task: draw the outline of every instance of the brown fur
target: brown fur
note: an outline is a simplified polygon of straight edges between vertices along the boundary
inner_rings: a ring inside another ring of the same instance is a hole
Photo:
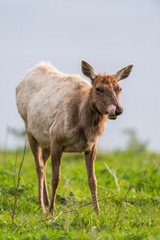
[[[97,201],[97,183],[95,175],[94,163],[96,156],[96,147],[98,139],[102,134],[105,128],[107,117],[109,117],[107,110],[110,105],[116,107],[116,110],[114,119],[123,112],[119,102],[120,87],[118,81],[129,75],[133,66],[130,65],[119,71],[117,75],[101,74],[96,74],[95,70],[86,62],[82,60],[82,70],[85,75],[90,78],[92,82],[92,86],[76,75],[66,75],[60,72],[49,64],[41,64],[29,72],[17,87],[16,94],[17,106],[20,114],[24,121],[30,146],[34,156],[38,179],[39,203],[43,211],[45,211],[45,205],[49,207],[49,212],[54,213],[54,209],[56,193],[60,180],[61,157],[63,152],[84,152],[88,178],[88,182],[92,197],[94,209],[99,215],[99,207]],[[47,162],[50,155],[52,164],[52,189],[51,200],[49,201],[45,171]]]

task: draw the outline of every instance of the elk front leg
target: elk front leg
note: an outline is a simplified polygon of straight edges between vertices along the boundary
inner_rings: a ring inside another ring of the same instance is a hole
[[[100,212],[99,207],[97,200],[97,182],[95,174],[95,169],[94,164],[96,156],[96,145],[94,145],[92,149],[85,152],[85,160],[86,166],[88,177],[88,182],[92,197],[92,201],[93,203],[94,209],[99,216]]]
[[[61,164],[62,148],[60,146],[54,143],[52,143],[51,148],[51,155],[52,171],[52,183],[51,181],[52,187],[51,199],[50,202],[49,211],[53,216],[54,214],[54,209],[56,193],[60,180],[60,170]]]

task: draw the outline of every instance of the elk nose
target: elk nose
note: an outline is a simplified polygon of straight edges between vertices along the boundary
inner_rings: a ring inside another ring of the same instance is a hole
[[[123,108],[121,108],[117,107],[116,110],[116,111],[115,113],[117,117],[119,115],[122,114],[123,110]]]

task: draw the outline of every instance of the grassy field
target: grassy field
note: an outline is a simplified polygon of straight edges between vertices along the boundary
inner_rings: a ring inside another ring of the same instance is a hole
[[[131,151],[117,151],[110,153],[98,153],[95,165],[98,185],[98,198],[100,199],[117,194],[115,197],[99,202],[101,214],[99,217],[94,213],[91,204],[73,212],[62,214],[58,216],[59,213],[73,209],[77,209],[78,207],[91,201],[88,185],[83,154],[63,154],[61,173],[61,182],[57,193],[55,214],[55,218],[45,221],[39,222],[46,217],[38,207],[38,193],[36,172],[33,157],[30,151],[26,152],[25,159],[22,167],[20,183],[18,191],[17,206],[15,214],[15,221],[12,225],[12,214],[14,202],[15,182],[17,183],[17,178],[19,166],[22,159],[23,151],[18,153],[16,174],[16,178],[14,177],[15,173],[15,165],[16,153],[12,152],[0,153],[0,239],[39,239],[43,240],[50,239],[142,239],[160,239],[160,154],[144,151],[140,153],[135,153]],[[49,159],[47,169],[47,175],[49,191],[51,193],[51,165]],[[118,190],[114,178],[103,163],[107,163],[112,172],[116,172],[117,181],[120,187],[120,193]]]

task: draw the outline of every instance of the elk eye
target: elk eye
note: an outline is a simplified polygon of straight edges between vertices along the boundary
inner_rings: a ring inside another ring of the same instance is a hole
[[[96,88],[96,90],[99,94],[101,91],[101,89],[100,88]]]

